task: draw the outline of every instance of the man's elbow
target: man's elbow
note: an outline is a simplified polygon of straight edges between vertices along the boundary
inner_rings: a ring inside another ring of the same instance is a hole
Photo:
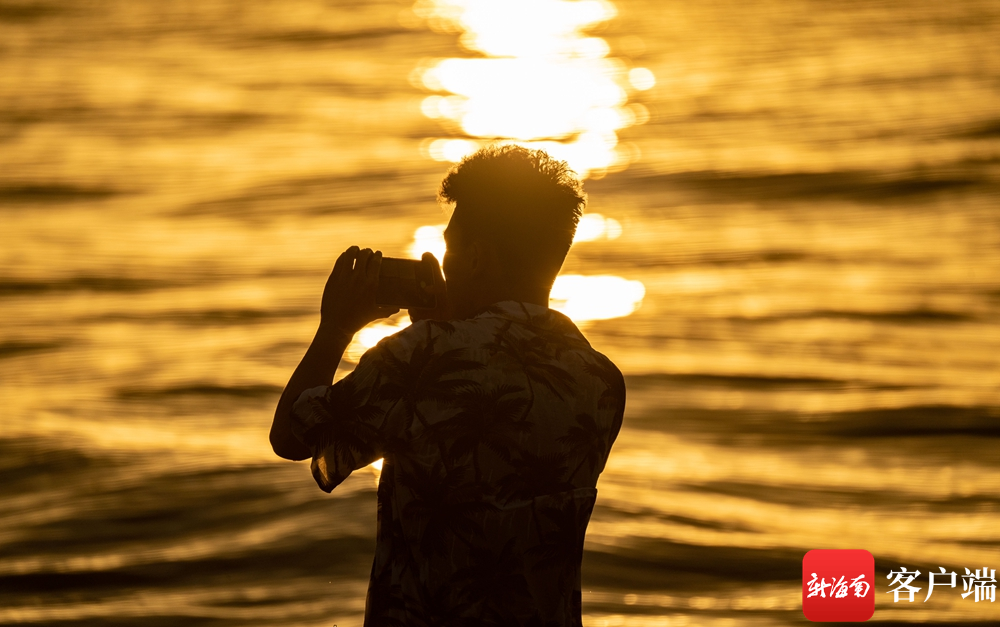
[[[307,459],[311,457],[311,453],[308,448],[290,433],[281,433],[272,428],[269,437],[273,452],[278,456],[284,459],[295,461],[299,461]]]

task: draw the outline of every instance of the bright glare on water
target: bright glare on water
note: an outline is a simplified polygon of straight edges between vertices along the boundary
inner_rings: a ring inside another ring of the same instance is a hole
[[[604,39],[584,33],[616,16],[614,4],[601,0],[527,0],[500,3],[481,0],[420,0],[413,10],[435,30],[461,33],[460,40],[466,50],[485,56],[425,61],[415,72],[421,87],[450,95],[433,94],[424,99],[420,110],[429,118],[450,122],[450,128],[467,136],[455,139],[439,138],[425,142],[427,153],[438,161],[457,161],[489,141],[511,142],[544,150],[565,161],[582,176],[601,176],[610,169],[620,169],[628,165],[632,152],[619,146],[617,131],[649,119],[642,104],[627,104],[629,93],[653,88],[656,78],[648,68],[628,68],[622,60],[608,56],[611,49]]]

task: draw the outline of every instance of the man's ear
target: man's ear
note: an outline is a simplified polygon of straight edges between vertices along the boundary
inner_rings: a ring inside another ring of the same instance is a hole
[[[468,263],[470,272],[473,277],[483,279],[494,280],[498,277],[503,275],[503,268],[497,252],[494,246],[480,241],[475,241],[470,248],[470,253]]]
[[[480,259],[483,266],[483,276],[489,276],[491,281],[506,281],[507,270],[504,266],[503,262],[500,258],[500,254],[495,245],[491,244],[485,244],[480,252],[482,256]]]

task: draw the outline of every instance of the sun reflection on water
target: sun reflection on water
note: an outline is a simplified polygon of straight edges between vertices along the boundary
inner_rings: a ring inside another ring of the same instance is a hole
[[[425,98],[421,107],[424,116],[439,120],[458,137],[429,139],[421,146],[427,156],[437,160],[456,162],[488,142],[514,143],[545,150],[552,156],[566,161],[582,177],[599,177],[610,170],[624,168],[637,157],[637,150],[618,144],[617,130],[648,121],[648,111],[639,103],[628,104],[629,92],[648,90],[655,85],[655,75],[646,68],[628,68],[622,60],[608,56],[610,48],[605,40],[586,33],[618,14],[613,4],[604,0],[515,0],[502,3],[479,0],[418,0],[412,11],[436,31],[461,33],[460,42],[469,51],[477,54],[477,58],[451,58],[426,61],[412,73],[414,84],[436,93]]]

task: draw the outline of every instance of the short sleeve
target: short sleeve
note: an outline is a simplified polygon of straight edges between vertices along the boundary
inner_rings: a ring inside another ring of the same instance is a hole
[[[332,385],[319,386],[303,391],[293,405],[291,412],[293,434],[312,452],[311,471],[321,490],[330,492],[347,478],[350,473],[384,456],[385,442],[395,434],[387,433],[387,415],[398,400],[384,371],[383,350],[387,350],[383,342],[364,353],[353,371]]]

